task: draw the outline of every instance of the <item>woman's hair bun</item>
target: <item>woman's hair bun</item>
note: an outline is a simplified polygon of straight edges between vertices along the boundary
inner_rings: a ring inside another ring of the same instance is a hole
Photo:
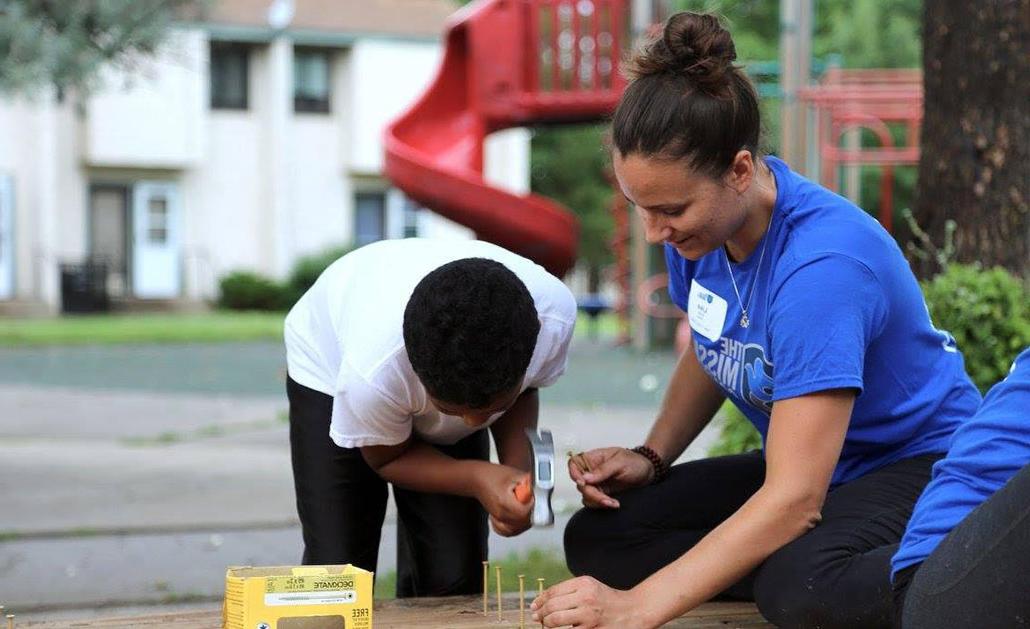
[[[733,62],[736,58],[735,47],[731,36],[714,15],[689,12],[682,12],[669,17],[660,37],[655,39],[637,54],[628,66],[628,74],[634,79],[654,74],[670,73],[688,75],[699,89],[714,95],[723,93],[729,82],[729,73],[734,69]]]

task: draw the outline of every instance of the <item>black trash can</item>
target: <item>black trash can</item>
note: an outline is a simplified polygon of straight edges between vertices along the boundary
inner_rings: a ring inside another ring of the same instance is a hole
[[[107,262],[90,260],[82,263],[61,263],[60,268],[62,313],[85,313],[104,312],[109,310],[110,303],[107,288]]]

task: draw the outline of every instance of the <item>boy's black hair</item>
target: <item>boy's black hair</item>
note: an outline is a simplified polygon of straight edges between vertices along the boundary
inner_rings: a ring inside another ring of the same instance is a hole
[[[404,312],[403,335],[408,357],[416,374],[431,396],[441,401],[473,408],[483,408],[499,395],[518,385],[524,376],[535,347],[540,325],[533,299],[523,282],[500,262],[482,258],[466,258],[447,263],[427,274],[416,286]]]

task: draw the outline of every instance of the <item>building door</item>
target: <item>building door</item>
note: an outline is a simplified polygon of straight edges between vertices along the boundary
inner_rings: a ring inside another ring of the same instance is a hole
[[[13,182],[11,177],[7,175],[0,175],[0,299],[9,299],[13,298],[14,284],[13,220],[14,208]]]
[[[181,292],[182,268],[179,197],[177,185],[170,182],[143,181],[136,184],[132,191],[132,284],[134,297],[148,299],[164,299],[180,297]]]
[[[121,185],[98,185],[90,187],[89,242],[89,258],[95,262],[103,262],[107,269],[107,291],[113,297],[128,297],[129,283],[129,188]]]

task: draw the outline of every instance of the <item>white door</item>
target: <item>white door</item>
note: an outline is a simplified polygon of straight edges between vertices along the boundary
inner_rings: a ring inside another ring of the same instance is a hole
[[[13,224],[14,204],[13,185],[11,177],[6,175],[0,175],[0,299],[8,299],[13,298],[14,282]]]
[[[138,298],[149,299],[163,299],[180,297],[181,291],[181,220],[177,185],[170,182],[145,182],[139,182],[133,187],[132,210],[133,235],[132,252],[132,275],[133,295]]]

